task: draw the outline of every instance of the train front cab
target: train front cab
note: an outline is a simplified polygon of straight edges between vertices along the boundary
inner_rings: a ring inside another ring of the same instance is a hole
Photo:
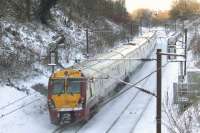
[[[50,117],[52,123],[57,125],[60,124],[71,123],[85,119],[86,112],[85,107],[86,99],[86,95],[85,91],[86,87],[86,80],[83,76],[80,71],[70,70],[65,70],[67,69],[60,71],[56,72],[51,76],[49,80],[48,91],[48,105]]]

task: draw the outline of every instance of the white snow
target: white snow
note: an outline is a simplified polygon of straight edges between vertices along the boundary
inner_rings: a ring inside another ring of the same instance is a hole
[[[0,133],[9,133],[13,132],[20,133],[28,133],[26,132],[35,133],[39,133],[48,132],[54,129],[55,127],[56,126],[50,124],[49,119],[46,102],[46,97],[32,90],[29,95],[27,95],[23,92],[18,91],[14,88],[6,86],[1,86],[0,89],[1,93],[0,94],[1,99],[0,102]],[[28,87],[28,86],[37,82],[36,79],[32,79],[34,80],[30,80],[25,83],[24,82],[24,86]],[[41,81],[45,81],[45,85],[47,81],[45,78],[45,80],[41,79]],[[10,106],[4,107],[9,104],[12,103]],[[32,104],[28,105],[26,105],[30,103],[33,102]],[[23,107],[22,110],[18,108]],[[13,102],[16,101],[17,99],[17,102]]]

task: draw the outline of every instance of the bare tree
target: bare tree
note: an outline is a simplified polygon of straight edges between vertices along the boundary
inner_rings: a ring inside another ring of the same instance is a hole
[[[55,5],[57,1],[58,0],[41,0],[39,12],[39,17],[41,21],[43,24],[47,24],[48,23],[47,20],[50,19],[51,15],[50,14],[50,10],[54,5],[55,7]]]
[[[25,1],[26,3],[26,15],[27,21],[30,21],[31,19],[31,0],[27,0]]]
[[[197,14],[200,8],[199,2],[196,1],[198,0],[178,0],[174,1],[174,2],[172,6],[172,10],[171,8],[170,13],[171,18],[178,19],[176,18],[180,18],[184,19],[192,15]]]
[[[164,105],[164,109],[163,110],[165,117],[166,115],[167,120],[163,121],[163,124],[166,126],[170,133],[192,133],[192,122],[193,114],[192,116],[193,112],[191,110],[187,110],[187,112],[182,113],[178,112],[178,110],[173,104],[169,102],[169,97],[167,94],[166,98],[167,97],[163,105]]]

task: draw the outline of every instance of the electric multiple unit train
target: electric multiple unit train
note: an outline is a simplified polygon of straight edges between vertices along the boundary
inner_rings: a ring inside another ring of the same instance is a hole
[[[142,35],[144,36],[137,39],[132,43],[127,44],[113,50],[108,53],[96,56],[95,59],[97,60],[87,60],[68,68],[54,72],[49,79],[48,92],[48,105],[51,122],[55,124],[66,123],[71,123],[79,121],[88,120],[98,105],[104,100],[110,96],[120,82],[120,80],[123,80],[130,76],[132,72],[136,71],[136,70],[143,62],[136,60],[128,60],[134,58],[144,58],[148,57],[150,53],[154,50],[156,43],[156,32],[149,32]]]

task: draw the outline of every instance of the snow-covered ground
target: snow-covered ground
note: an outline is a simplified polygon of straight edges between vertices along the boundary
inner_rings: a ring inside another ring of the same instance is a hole
[[[38,83],[42,83],[46,85],[47,85],[47,79],[48,78],[40,76],[42,77],[37,77],[17,84],[25,87],[30,90],[29,94],[19,91],[12,87],[5,86],[1,86],[0,89],[0,99],[1,97],[0,104],[0,133],[9,133],[13,132],[20,133],[28,133],[26,132],[35,133],[40,133],[49,132],[55,128],[55,126],[49,123],[49,119],[46,102],[46,96],[44,96],[35,91],[31,88],[31,86]]]

